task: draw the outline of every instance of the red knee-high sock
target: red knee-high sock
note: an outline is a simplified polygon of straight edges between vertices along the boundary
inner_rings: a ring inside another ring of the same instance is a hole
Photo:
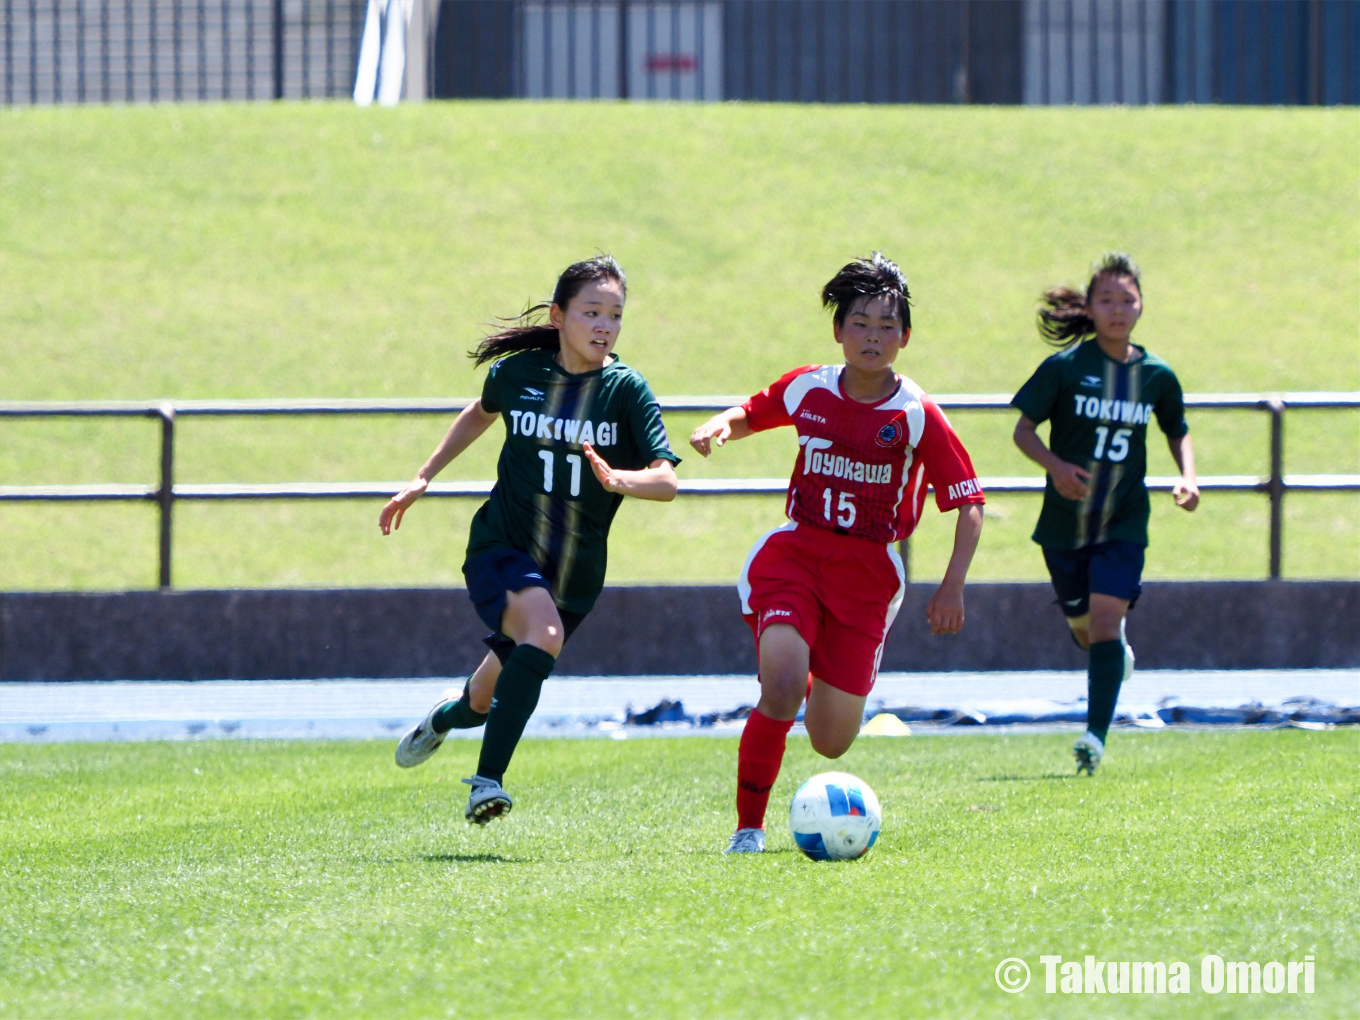
[[[785,749],[787,735],[793,724],[793,720],[783,721],[772,719],[754,709],[747,720],[739,745],[737,794],[738,828],[762,828],[770,793],[778,775]]]

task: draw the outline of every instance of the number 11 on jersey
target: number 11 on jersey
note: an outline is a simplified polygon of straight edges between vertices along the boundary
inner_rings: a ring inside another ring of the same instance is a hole
[[[571,469],[570,486],[570,496],[577,498],[580,494],[580,488],[582,464],[582,457],[577,454],[569,454],[564,457]],[[544,465],[544,476],[543,485],[545,493],[551,493],[553,489],[554,467],[555,456],[553,452],[548,450],[540,450],[538,454]]]
[[[856,518],[856,510],[853,493],[840,492],[836,507],[836,516],[835,521],[838,526],[848,529],[852,527]],[[832,510],[833,492],[829,488],[824,491],[824,520],[832,521]]]

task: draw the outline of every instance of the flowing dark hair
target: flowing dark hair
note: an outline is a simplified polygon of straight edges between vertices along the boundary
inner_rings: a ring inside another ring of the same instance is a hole
[[[527,306],[519,315],[498,320],[507,327],[482,339],[469,354],[478,367],[516,353],[532,350],[558,351],[560,341],[559,330],[544,320],[553,304],[564,310],[588,283],[607,279],[617,281],[627,294],[626,274],[611,255],[601,254],[591,259],[575,263],[562,272],[557,281],[551,300]]]
[[[869,258],[858,258],[844,266],[824,287],[821,294],[823,308],[832,308],[835,325],[841,326],[857,300],[885,295],[893,300],[896,314],[904,330],[911,327],[910,298],[907,280],[898,265],[887,258],[880,252],[874,251]]]
[[[1089,303],[1098,280],[1103,276],[1131,279],[1141,296],[1140,270],[1128,254],[1120,252],[1108,252],[1092,268],[1092,275],[1084,295],[1070,287],[1056,287],[1045,291],[1042,296],[1043,305],[1038,310],[1038,329],[1045,342],[1060,348],[1065,348],[1076,342],[1088,339],[1096,334],[1095,324],[1089,313]]]

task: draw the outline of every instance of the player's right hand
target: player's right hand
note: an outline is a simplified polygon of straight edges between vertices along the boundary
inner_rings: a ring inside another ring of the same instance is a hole
[[[1072,500],[1082,500],[1090,493],[1088,484],[1091,478],[1090,472],[1074,464],[1064,463],[1061,467],[1050,473],[1057,491],[1066,498]]]
[[[706,458],[710,455],[712,444],[721,447],[731,436],[731,424],[724,418],[719,416],[699,426],[691,435],[690,444],[700,455]]]
[[[417,477],[387,502],[380,513],[379,524],[382,534],[386,536],[399,527],[405,512],[427,490],[429,483],[425,478]]]

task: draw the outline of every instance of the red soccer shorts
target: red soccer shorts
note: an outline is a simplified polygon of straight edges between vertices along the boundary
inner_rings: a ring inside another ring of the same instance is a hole
[[[743,613],[758,642],[765,628],[773,624],[792,624],[810,647],[810,672],[816,677],[849,694],[866,697],[874,685],[885,639],[903,599],[905,580],[901,559],[885,544],[791,522],[759,539],[749,555],[738,584]]]

